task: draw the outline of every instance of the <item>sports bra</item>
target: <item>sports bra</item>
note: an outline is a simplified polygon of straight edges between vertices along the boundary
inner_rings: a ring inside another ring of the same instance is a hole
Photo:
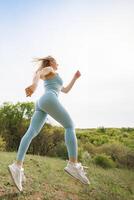
[[[63,81],[59,74],[57,72],[53,78],[43,80],[44,84],[45,92],[52,91],[58,95],[61,90],[61,89],[63,85]]]

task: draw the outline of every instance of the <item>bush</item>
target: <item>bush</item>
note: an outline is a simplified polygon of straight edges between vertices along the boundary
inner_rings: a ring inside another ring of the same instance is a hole
[[[104,154],[110,155],[113,160],[114,161],[119,160],[120,157],[122,157],[122,155],[126,154],[127,150],[127,146],[126,148],[123,144],[116,142],[114,142],[110,144],[104,144],[101,146],[97,148],[97,153],[106,153]]]
[[[64,141],[63,141],[59,143],[54,150],[56,155],[56,156],[60,157],[64,159],[67,159],[68,155],[66,146]]]
[[[124,167],[124,166],[128,168],[133,168],[134,170],[134,150],[131,150],[131,149],[127,151],[126,154],[121,157],[120,158],[118,161],[118,165],[116,166],[120,167]]]
[[[88,142],[89,143],[82,144],[83,150],[86,151],[92,155],[95,155],[96,153],[96,148],[92,143]]]
[[[129,149],[129,148],[118,142],[116,142],[109,144],[105,144],[97,148],[97,153],[105,153],[107,155],[111,156],[112,160],[116,162],[117,163],[117,167],[121,167],[122,166],[132,168],[134,167],[134,151]]]
[[[85,163],[89,164],[91,161],[91,156],[89,152],[88,151],[84,151],[82,154],[82,161]]]
[[[64,141],[59,142],[54,148],[52,148],[47,154],[47,156],[54,157],[60,157],[64,159],[67,159],[67,151],[66,146]]]
[[[79,146],[78,149],[78,160],[81,161],[82,161],[83,149],[83,148]]]
[[[128,132],[124,132],[122,135],[122,137],[126,137],[125,138],[129,136],[129,133]]]
[[[101,126],[96,129],[98,131],[96,132],[105,133],[106,132],[106,128],[103,127],[105,126]]]
[[[94,163],[101,166],[101,167],[106,168],[112,168],[116,166],[114,162],[110,159],[110,156],[108,156],[105,154],[100,154],[96,155],[93,159],[93,163]]]
[[[0,136],[0,151],[5,151],[6,149],[6,143],[4,139]]]
[[[129,150],[127,153],[127,167],[130,168],[134,168],[134,150]]]
[[[125,131],[130,132],[134,131],[134,128],[126,127],[122,127],[121,130],[123,133]]]

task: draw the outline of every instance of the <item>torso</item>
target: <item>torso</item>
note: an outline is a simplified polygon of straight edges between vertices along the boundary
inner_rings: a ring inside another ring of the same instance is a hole
[[[49,75],[49,78],[45,79],[44,79],[43,83],[44,82],[45,91],[48,92],[53,92],[57,94],[58,95],[61,90],[61,89],[63,85],[63,81],[59,74],[57,73],[55,73],[52,77],[51,75],[51,79]]]

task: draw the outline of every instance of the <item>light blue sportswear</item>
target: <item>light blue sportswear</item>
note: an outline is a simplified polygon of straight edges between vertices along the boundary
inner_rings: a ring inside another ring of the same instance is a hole
[[[29,127],[26,132],[24,136],[22,138],[18,149],[17,156],[17,160],[24,161],[24,158],[30,144],[33,138],[38,135],[40,131],[45,123],[48,114],[52,117],[58,122],[65,128],[65,132],[64,136],[68,154],[69,158],[73,157],[77,159],[78,153],[77,139],[73,121],[67,111],[60,102],[58,98],[60,90],[61,90],[63,84],[63,80],[61,78],[57,72],[54,78],[48,79],[43,81],[45,89],[45,93],[36,101],[35,106],[35,110],[31,119]]]

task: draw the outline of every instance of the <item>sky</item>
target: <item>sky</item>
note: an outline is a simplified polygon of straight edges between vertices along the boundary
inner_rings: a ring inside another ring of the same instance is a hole
[[[26,97],[24,89],[32,83],[33,73],[38,67],[37,63],[32,62],[33,58],[51,55],[56,58],[59,65],[58,72],[62,78],[65,86],[70,82],[74,74],[78,69],[81,73],[81,77],[75,83],[69,93],[65,94],[61,92],[59,98],[62,104],[67,109],[75,124],[76,128],[116,127],[133,127],[134,121],[134,48],[134,1],[130,0],[67,0],[11,0],[0,0],[0,76],[0,89],[1,93],[0,104],[8,101],[13,103],[22,102],[34,102],[44,93],[43,82],[44,81],[40,80],[38,87],[34,94],[30,97]],[[54,124],[61,125],[49,116],[48,121]]]

